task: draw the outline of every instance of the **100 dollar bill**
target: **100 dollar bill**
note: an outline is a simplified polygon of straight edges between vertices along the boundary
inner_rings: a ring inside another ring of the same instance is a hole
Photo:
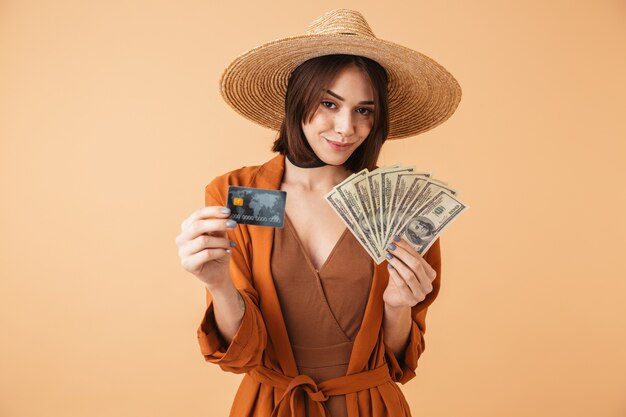
[[[420,254],[424,254],[434,242],[436,237],[456,219],[461,213],[470,208],[453,195],[444,189],[440,189],[424,206],[407,218],[404,224],[399,229],[401,238],[405,240]]]

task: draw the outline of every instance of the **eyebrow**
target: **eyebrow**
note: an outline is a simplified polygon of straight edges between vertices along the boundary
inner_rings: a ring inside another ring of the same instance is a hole
[[[345,99],[332,91],[328,89],[325,91],[330,95],[336,98],[341,101],[345,101]],[[357,104],[361,104],[374,105],[374,101],[370,100],[366,100],[368,101],[362,101]]]

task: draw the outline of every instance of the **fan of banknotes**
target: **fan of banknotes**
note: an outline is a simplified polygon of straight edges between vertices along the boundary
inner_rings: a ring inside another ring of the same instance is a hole
[[[426,252],[444,229],[448,227],[460,214],[470,207],[459,200],[456,191],[443,182],[432,178],[430,172],[416,172],[414,166],[405,166],[396,165],[380,167],[371,172],[366,169],[352,175],[332,189],[325,197],[327,201],[378,265],[385,260],[386,247],[394,235],[399,235],[421,254]]]

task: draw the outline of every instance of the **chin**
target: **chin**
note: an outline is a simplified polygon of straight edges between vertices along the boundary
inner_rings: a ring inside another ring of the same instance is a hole
[[[349,158],[349,156],[347,157],[327,156],[321,155],[323,156],[318,156],[322,161],[330,165],[343,165]]]

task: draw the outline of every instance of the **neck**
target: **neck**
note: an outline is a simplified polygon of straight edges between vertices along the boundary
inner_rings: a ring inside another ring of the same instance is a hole
[[[320,167],[312,168],[304,168],[296,166],[287,158],[285,158],[285,170],[282,183],[302,189],[304,191],[320,191],[327,192],[350,175],[352,173],[342,166],[325,165]]]

